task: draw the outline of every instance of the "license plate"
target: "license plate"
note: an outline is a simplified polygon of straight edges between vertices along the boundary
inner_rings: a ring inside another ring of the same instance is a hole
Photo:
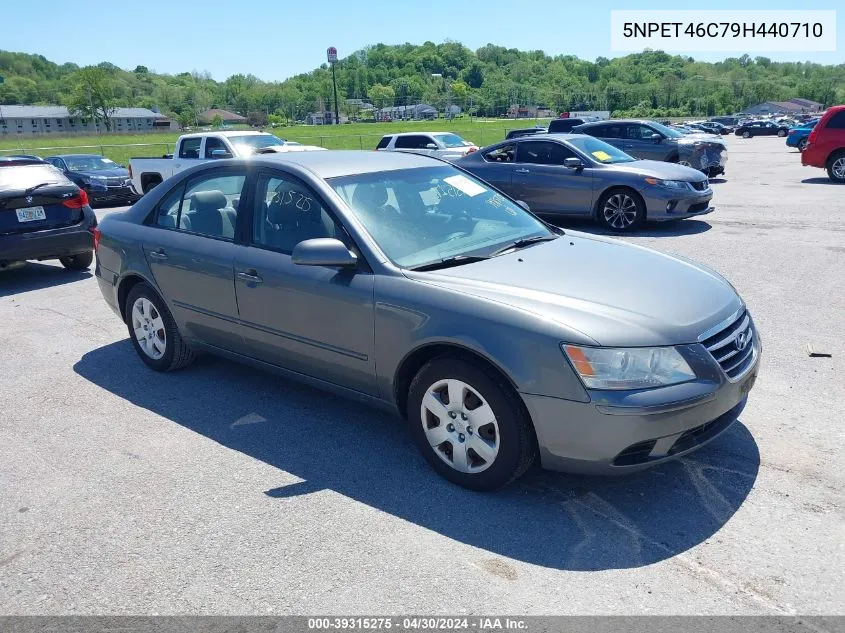
[[[746,394],[750,391],[754,384],[756,380],[756,374],[751,376],[741,385],[740,390],[741,394]]]
[[[19,222],[27,222],[41,220],[45,220],[46,216],[44,208],[41,206],[36,206],[34,207],[29,207],[16,209],[17,218]]]

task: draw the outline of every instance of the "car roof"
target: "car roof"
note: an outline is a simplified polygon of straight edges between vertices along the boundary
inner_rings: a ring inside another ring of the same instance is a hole
[[[61,154],[50,156],[53,158],[60,158],[64,159],[69,158],[108,158],[100,154],[96,154],[90,153],[88,154]]]
[[[445,162],[425,155],[407,152],[386,152],[351,150],[328,150],[324,151],[298,152],[254,155],[248,159],[252,162],[270,165],[284,163],[298,165],[310,171],[320,178],[326,179],[341,176],[425,167],[442,166]]]

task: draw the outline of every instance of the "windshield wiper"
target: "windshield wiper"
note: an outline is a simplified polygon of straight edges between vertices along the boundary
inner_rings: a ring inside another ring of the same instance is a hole
[[[409,268],[409,270],[416,271],[427,271],[441,269],[486,260],[490,258],[487,256],[478,256],[456,255]]]
[[[23,195],[28,195],[32,193],[36,190],[45,186],[56,184],[56,183],[52,181],[50,182],[43,182],[35,185],[24,190]]]
[[[505,246],[493,252],[490,256],[493,257],[509,251],[525,247],[536,243],[553,240],[558,238],[558,235],[542,235],[540,236],[535,236],[516,240]]]

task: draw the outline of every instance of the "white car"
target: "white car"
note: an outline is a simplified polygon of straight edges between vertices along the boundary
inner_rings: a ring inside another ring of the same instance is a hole
[[[385,151],[403,151],[424,154],[447,159],[456,159],[478,150],[478,146],[453,133],[447,132],[415,132],[390,134],[383,136],[375,149]]]

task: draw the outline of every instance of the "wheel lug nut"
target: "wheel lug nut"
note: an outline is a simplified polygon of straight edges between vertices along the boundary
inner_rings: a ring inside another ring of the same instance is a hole
[[[457,415],[454,411],[450,411],[449,413],[449,417],[453,419],[454,419],[458,416]]]
[[[465,413],[461,413],[461,416],[462,420],[466,421],[468,419],[466,414]]]
[[[467,426],[466,430],[468,434],[472,434],[473,432],[473,428],[471,426]]]
[[[459,441],[461,442],[465,441],[465,435],[462,433],[461,432],[458,436]]]
[[[452,432],[454,432],[455,428],[453,424],[452,425],[451,423],[447,425],[447,431]]]

